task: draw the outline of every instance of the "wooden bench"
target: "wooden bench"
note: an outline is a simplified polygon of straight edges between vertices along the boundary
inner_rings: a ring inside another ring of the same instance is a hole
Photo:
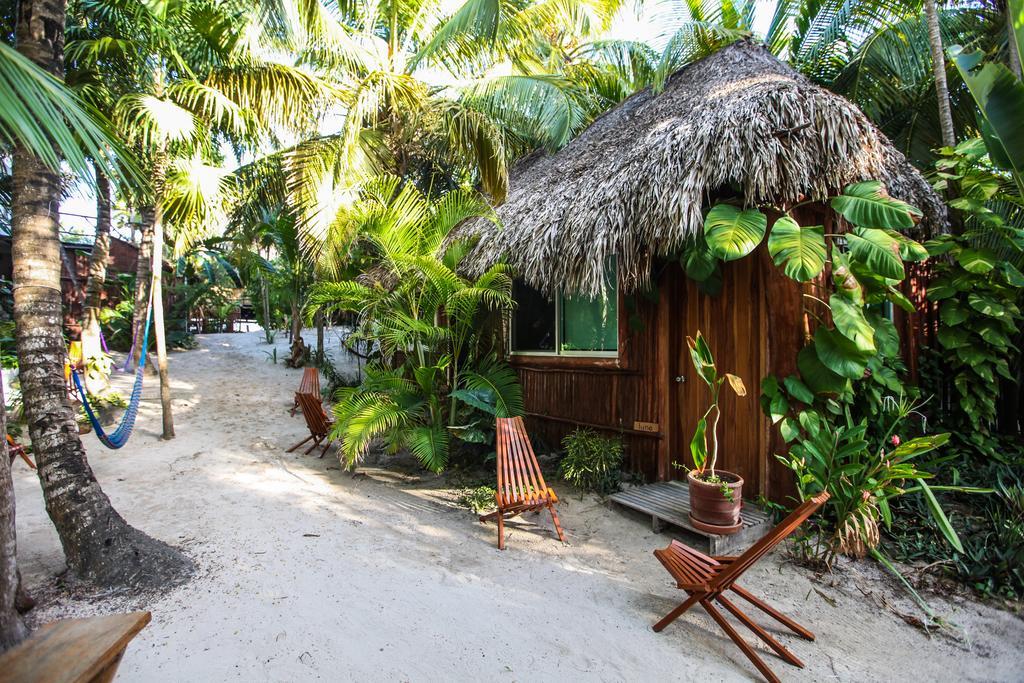
[[[564,544],[565,539],[555,507],[558,500],[554,491],[547,487],[521,417],[497,418],[496,427],[497,480],[496,503],[498,509],[494,512],[480,517],[481,522],[496,520],[498,527],[498,548],[504,550],[504,517],[512,517],[527,511],[546,508],[550,511],[557,535]]]
[[[147,611],[88,618],[62,620],[45,625],[36,631],[25,641],[0,657],[0,683],[107,683],[112,680],[128,644],[151,620],[151,613]]]

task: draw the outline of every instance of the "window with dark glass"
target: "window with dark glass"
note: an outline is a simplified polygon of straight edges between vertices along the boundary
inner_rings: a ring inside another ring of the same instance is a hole
[[[618,324],[616,263],[611,258],[606,271],[605,291],[595,297],[558,295],[552,300],[522,282],[515,282],[513,295],[518,305],[513,318],[512,331],[512,351],[527,353],[532,352],[566,354],[614,354],[618,348]]]
[[[512,349],[516,351],[530,351],[553,352],[556,348],[556,303],[545,296],[538,290],[520,281],[515,281],[513,288],[513,297],[517,303],[512,322]]]

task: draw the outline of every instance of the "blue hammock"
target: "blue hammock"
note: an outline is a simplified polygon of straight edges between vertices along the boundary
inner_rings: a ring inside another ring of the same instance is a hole
[[[148,308],[142,347],[143,352],[140,357],[128,406],[117,427],[110,435],[106,434],[89,403],[86,390],[77,372],[72,368],[72,376],[89,420],[97,436],[104,445],[111,449],[119,449],[127,443],[132,432],[137,415],[142,393],[143,379],[152,312],[152,298]]]

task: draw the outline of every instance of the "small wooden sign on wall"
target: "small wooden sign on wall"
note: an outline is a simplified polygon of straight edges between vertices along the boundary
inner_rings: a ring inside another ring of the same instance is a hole
[[[653,433],[657,433],[659,430],[659,424],[650,422],[635,421],[633,424],[633,429],[637,431]]]

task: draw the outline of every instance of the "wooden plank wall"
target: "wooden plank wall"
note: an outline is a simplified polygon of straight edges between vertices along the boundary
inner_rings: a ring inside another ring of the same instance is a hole
[[[767,357],[766,313],[761,259],[757,255],[721,265],[723,283],[720,294],[712,296],[702,293],[695,283],[687,278],[680,268],[675,268],[672,286],[671,322],[668,342],[671,374],[686,378],[682,383],[671,382],[668,387],[672,420],[669,457],[687,467],[670,467],[670,478],[685,479],[687,469],[693,466],[689,445],[699,420],[710,406],[711,392],[694,370],[686,341],[687,336],[696,337],[698,330],[702,333],[714,356],[719,374],[732,373],[743,379],[748,391],[746,396],[740,397],[724,384],[720,393],[719,449],[718,468],[738,474],[744,479],[744,496],[750,498],[767,491],[767,422],[762,413],[758,398],[761,377],[765,374]]]
[[[659,368],[658,307],[664,307],[664,300],[653,301],[640,296],[633,297],[627,306],[626,297],[619,296],[620,351],[618,359],[558,358],[531,356],[513,356],[511,362],[520,375],[530,434],[539,447],[553,450],[559,448],[561,439],[578,426],[587,426],[607,434],[621,434],[626,448],[628,470],[642,475],[647,482],[658,479],[658,457],[664,436],[665,425],[662,420],[663,405],[655,376],[665,371]],[[648,432],[634,430],[636,421],[658,424],[658,431]],[[629,309],[633,305],[635,309],[631,316]]]

